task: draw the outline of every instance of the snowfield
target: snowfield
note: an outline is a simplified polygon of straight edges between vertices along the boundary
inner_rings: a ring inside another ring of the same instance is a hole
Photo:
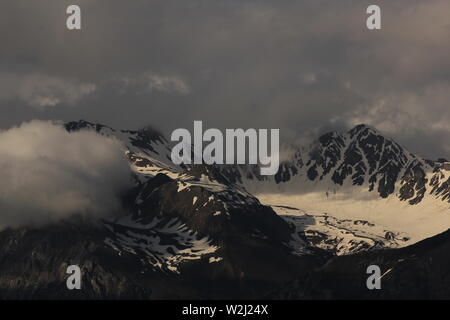
[[[366,190],[352,190],[352,191],[332,193],[316,192],[296,195],[282,194],[256,194],[257,198],[264,204],[272,206],[279,215],[303,216],[308,215],[316,220],[315,226],[308,226],[309,230],[321,231],[319,220],[325,215],[340,220],[363,220],[378,226],[367,231],[367,226],[362,226],[354,229],[362,233],[368,233],[383,238],[388,231],[397,234],[402,234],[402,238],[407,238],[409,240],[386,244],[393,247],[409,245],[447,230],[450,225],[450,212],[449,204],[438,199],[426,198],[417,205],[411,205],[393,196],[385,199],[374,196],[373,198],[368,197]],[[283,210],[274,206],[294,207],[300,210]]]

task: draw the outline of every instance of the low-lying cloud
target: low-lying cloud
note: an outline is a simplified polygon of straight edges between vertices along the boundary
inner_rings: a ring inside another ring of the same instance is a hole
[[[119,197],[122,191],[131,186],[130,169],[121,144],[116,140],[103,136],[91,131],[67,132],[62,125],[53,122],[33,120],[0,133],[0,171],[2,175],[0,182],[0,227],[8,226],[13,227],[25,225],[39,225],[59,220],[77,214],[104,216],[116,213],[121,209]]]

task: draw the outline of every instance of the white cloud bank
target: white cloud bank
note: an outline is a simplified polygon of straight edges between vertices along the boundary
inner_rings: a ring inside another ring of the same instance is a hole
[[[40,225],[65,218],[73,214],[83,214],[103,216],[114,213],[121,209],[119,198],[120,193],[132,185],[129,165],[125,157],[120,142],[97,134],[91,131],[67,132],[60,124],[34,120],[5,131],[0,131],[0,226]]]

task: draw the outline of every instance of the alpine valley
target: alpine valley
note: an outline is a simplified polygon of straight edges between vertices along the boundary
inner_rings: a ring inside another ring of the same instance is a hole
[[[446,231],[450,225],[450,162],[444,159],[435,160],[425,159],[408,151],[396,142],[369,126],[359,125],[347,132],[328,132],[307,146],[295,146],[291,156],[280,163],[278,173],[273,176],[261,175],[258,165],[173,165],[170,155],[173,144],[159,133],[149,128],[137,131],[120,130],[84,121],[61,123],[68,132],[90,130],[119,140],[132,170],[134,186],[123,195],[123,215],[109,219],[97,219],[79,216],[39,227],[8,228],[0,231],[0,299],[255,299],[260,298],[289,299],[341,299],[450,298],[450,233]],[[366,286],[366,267],[373,264],[379,265],[383,274],[382,290],[368,290]],[[82,273],[82,290],[66,290],[66,267],[72,264],[80,266]]]

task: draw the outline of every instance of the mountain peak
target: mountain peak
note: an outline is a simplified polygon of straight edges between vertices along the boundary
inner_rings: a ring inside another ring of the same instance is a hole
[[[104,125],[96,123],[92,123],[82,119],[79,119],[81,120],[66,122],[64,125],[67,131],[71,132],[72,131],[77,131],[79,130],[88,128],[89,129],[93,129],[98,132],[99,132],[104,128],[108,128],[114,131],[113,129]]]
[[[358,124],[347,132],[353,137],[360,134],[361,133],[367,133],[380,134],[378,130],[371,126],[366,124]]]

